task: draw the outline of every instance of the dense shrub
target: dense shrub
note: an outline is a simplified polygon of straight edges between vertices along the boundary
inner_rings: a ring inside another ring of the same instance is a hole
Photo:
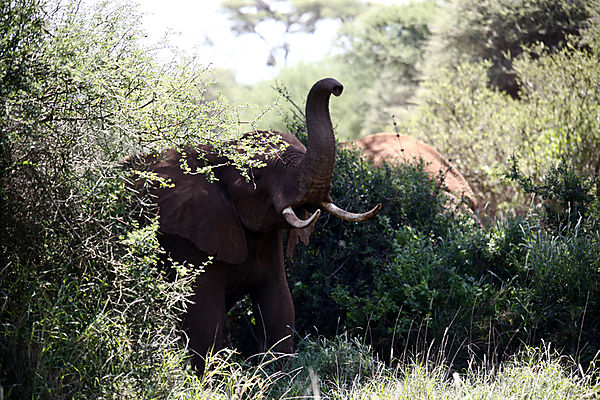
[[[487,215],[495,215],[498,210],[502,211],[522,207],[526,202],[515,184],[501,179],[511,156],[518,152],[522,170],[538,183],[544,172],[564,158],[572,159],[578,170],[584,173],[592,171],[600,153],[600,138],[596,124],[600,116],[600,90],[597,77],[600,73],[597,10],[590,7],[587,12],[596,18],[588,20],[588,26],[581,38],[572,38],[561,46],[561,50],[550,52],[545,44],[533,44],[523,49],[520,56],[511,59],[511,71],[519,85],[519,100],[515,99],[500,91],[490,88],[487,72],[491,66],[491,62],[468,63],[460,62],[453,69],[437,68],[422,85],[420,104],[413,119],[402,121],[401,131],[422,139],[431,144],[448,157],[471,184],[482,204],[488,204],[486,211]]]
[[[320,221],[308,247],[299,251],[289,265],[291,277],[290,281],[296,306],[297,329],[301,332],[316,332],[328,336],[347,329],[353,331],[357,329],[372,340],[375,348],[389,352],[394,344],[396,354],[403,351],[416,336],[409,334],[409,330],[418,330],[421,323],[428,323],[441,331],[450,324],[458,304],[441,304],[441,302],[466,303],[472,302],[477,278],[477,259],[485,239],[473,221],[444,204],[439,181],[431,180],[421,165],[415,166],[407,165],[376,167],[360,158],[358,152],[343,150],[339,154],[336,164],[332,197],[346,209],[362,209],[381,200],[384,206],[380,214],[372,221],[353,225],[330,217]]]
[[[223,152],[234,150],[228,141],[238,137],[241,130],[234,115],[223,100],[208,102],[203,97],[207,87],[205,69],[191,60],[176,59],[163,65],[156,62],[151,51],[140,45],[139,15],[131,6],[103,3],[96,9],[88,9],[78,1],[66,2],[8,0],[0,5],[2,36],[0,40],[1,128],[0,180],[0,384],[7,398],[157,398],[193,396],[198,381],[186,365],[184,344],[177,323],[198,270],[180,266],[176,279],[169,280],[155,268],[161,252],[157,242],[154,212],[147,199],[130,190],[131,174],[120,166],[125,156],[185,144],[212,143]],[[258,147],[248,146],[247,159],[234,158],[243,170]]]
[[[563,159],[556,165],[551,166],[541,183],[536,184],[531,177],[523,176],[516,159],[512,157],[510,168],[505,175],[508,180],[516,181],[526,194],[532,194],[544,202],[539,205],[543,207],[542,222],[549,225],[555,229],[572,228],[578,228],[590,230],[596,230],[600,227],[596,224],[598,215],[596,210],[598,191],[594,195],[593,190],[599,181],[600,177],[596,176],[585,176],[580,173],[572,160]],[[579,226],[580,218],[585,218],[586,224]]]
[[[475,62],[490,61],[487,72],[491,86],[518,98],[519,83],[513,70],[513,57],[518,56],[525,47],[541,42],[548,51],[557,51],[565,46],[570,36],[578,36],[598,4],[596,0],[581,1],[563,0],[531,0],[526,2],[520,1],[488,0],[484,2],[471,0],[453,0],[445,3],[443,8],[432,25],[433,35],[429,45],[429,53],[425,60],[426,76],[441,67],[453,69],[465,61]]]
[[[525,343],[538,346],[545,341],[576,357],[590,362],[599,346],[597,334],[600,311],[600,265],[597,256],[600,244],[593,186],[585,179],[574,179],[572,168],[556,166],[547,176],[544,188],[554,188],[545,192],[556,209],[535,208],[525,217],[510,217],[483,228],[451,204],[445,204],[440,192],[440,177],[432,180],[424,171],[422,165],[388,165],[378,168],[363,160],[353,150],[339,151],[334,174],[332,197],[346,209],[361,209],[380,200],[384,205],[382,212],[372,221],[354,224],[327,217],[321,219],[308,247],[304,248],[288,263],[291,287],[296,307],[297,328],[300,336],[315,332],[330,337],[346,330],[366,337],[377,351],[386,356],[429,351],[460,364],[473,356],[500,359],[515,353]],[[576,203],[564,200],[565,193],[574,193],[573,181],[584,183],[576,190],[587,200]],[[561,224],[552,223],[558,214],[564,217]],[[576,219],[571,212],[575,210],[580,211]],[[520,175],[522,183],[531,181]]]

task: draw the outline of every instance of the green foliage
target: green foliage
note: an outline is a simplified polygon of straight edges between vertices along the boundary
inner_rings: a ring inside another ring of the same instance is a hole
[[[448,293],[456,293],[456,303],[471,295],[464,282],[470,279],[466,273],[474,273],[473,259],[481,252],[477,242],[483,239],[474,232],[472,237],[462,237],[475,229],[472,221],[460,216],[451,208],[445,211],[440,182],[429,178],[422,164],[417,166],[406,165],[375,167],[362,159],[356,151],[342,150],[337,157],[332,198],[344,208],[352,210],[363,209],[381,200],[383,208],[379,216],[372,221],[360,224],[351,224],[332,218],[323,221],[312,236],[310,246],[294,258],[289,267],[291,274],[290,284],[296,304],[297,329],[301,332],[310,332],[313,326],[323,335],[335,335],[338,329],[369,329],[368,335],[377,349],[389,349],[395,339],[400,350],[406,346],[411,323],[432,317],[432,304],[439,298],[447,298]],[[458,235],[454,242],[443,242],[449,235]],[[435,323],[450,323],[452,315]],[[449,288],[448,279],[455,279]],[[468,268],[462,271],[456,268]]]
[[[525,53],[522,58],[515,61],[515,69],[522,87],[521,92],[523,111],[531,116],[523,128],[526,133],[523,146],[525,154],[536,163],[544,168],[556,163],[564,156],[572,160],[575,167],[582,171],[592,171],[599,158],[600,150],[600,134],[597,128],[597,122],[600,115],[600,83],[598,82],[600,51],[599,43],[595,42],[586,50],[578,50],[569,45],[559,52],[543,56],[543,46],[535,46]],[[596,39],[600,38],[600,32],[596,31],[597,35]],[[588,38],[592,39],[591,32]]]
[[[550,170],[541,186],[558,208],[546,216],[530,213],[526,218],[512,217],[483,228],[449,204],[445,204],[440,191],[440,178],[431,179],[420,164],[376,167],[360,158],[354,150],[342,150],[338,152],[331,197],[345,209],[361,210],[381,200],[384,206],[379,215],[371,221],[353,225],[330,217],[322,217],[308,247],[297,250],[294,259],[288,262],[289,280],[296,307],[296,327],[300,335],[316,332],[329,338],[344,330],[366,337],[376,350],[385,357],[432,352],[461,366],[473,356],[496,360],[515,354],[524,343],[537,346],[543,341],[552,343],[559,349],[587,363],[592,360],[599,345],[596,333],[600,304],[600,265],[597,258],[600,241],[598,228],[597,201],[590,192],[592,184],[573,172],[573,168],[559,167]],[[550,225],[544,222],[557,216],[572,218],[574,209],[580,211],[575,222]]]
[[[451,160],[453,165],[461,172],[473,189],[477,198],[489,203],[487,212],[493,216],[497,208],[507,209],[505,202],[510,201],[514,204],[523,204],[524,200],[514,185],[506,185],[501,179],[501,175],[509,158],[528,137],[535,141],[536,133],[524,128],[531,118],[530,110],[525,110],[522,104],[501,92],[488,88],[486,71],[490,63],[464,64],[454,70],[440,70],[435,78],[424,83],[421,95],[421,103],[413,118],[399,122],[399,131],[420,138],[431,145]],[[530,173],[533,163],[527,162],[526,171]]]
[[[488,72],[490,83],[494,86],[516,98],[518,91],[518,87],[512,67],[512,58],[521,54],[523,46],[528,46],[540,42],[545,44],[547,50],[554,51],[562,48],[566,45],[569,35],[578,35],[589,17],[593,8],[598,6],[597,1],[537,0],[524,2],[515,0],[489,0],[485,1],[467,0],[455,0],[448,3],[446,8],[439,16],[432,29],[434,33],[431,43],[425,71],[426,75],[433,73],[440,67],[449,68],[455,67],[467,61],[471,62],[490,61]]]
[[[0,43],[0,72],[1,84],[0,101],[5,102],[7,96],[21,89],[29,89],[30,79],[35,67],[35,58],[31,51],[36,45],[42,34],[43,17],[40,8],[40,1],[12,1],[3,2],[0,8],[1,28]]]
[[[520,169],[537,183],[544,172],[564,158],[571,159],[577,169],[586,173],[594,168],[600,153],[600,138],[595,127],[600,114],[600,103],[597,77],[599,73],[598,48],[593,40],[593,30],[587,36],[591,44],[588,49],[578,49],[570,45],[555,53],[546,54],[539,45],[529,49],[519,58],[514,61],[514,69],[521,88],[519,101],[501,92],[487,87],[487,73],[490,63],[462,64],[453,70],[442,69],[424,84],[419,108],[412,119],[404,121],[400,129],[408,134],[424,139],[448,157],[470,183],[478,197],[489,203],[487,213],[492,216],[498,210],[506,210],[509,205],[522,208],[525,201],[514,184],[501,179],[514,152],[520,154]]]
[[[373,6],[361,14],[355,19],[345,24],[340,30],[342,41],[341,45],[345,47],[346,53],[344,57],[355,65],[361,68],[359,72],[373,78],[384,73],[383,79],[388,79],[394,70],[400,79],[413,83],[417,81],[417,67],[423,59],[423,48],[430,35],[428,24],[436,11],[436,2],[430,1],[411,2],[402,5],[382,6]]]
[[[429,24],[437,11],[437,1],[413,1],[400,5],[370,7],[356,18],[344,24],[340,29],[338,43],[344,52],[338,57],[348,66],[352,74],[350,81],[361,93],[360,115],[362,119],[360,135],[384,131],[392,125],[392,115],[405,114],[420,81],[419,70],[423,61],[426,45],[430,37]]]
[[[525,193],[532,193],[544,200],[544,222],[550,224],[557,229],[565,226],[576,227],[580,218],[594,219],[594,212],[593,203],[596,199],[592,192],[598,178],[585,177],[579,174],[576,167],[570,162],[564,159],[557,165],[551,167],[541,184],[535,184],[531,178],[523,175],[519,169],[517,160],[513,157],[510,172],[506,174],[507,178],[518,182]]]
[[[291,359],[284,370],[294,372],[287,380],[280,382],[286,385],[276,385],[270,394],[276,399],[280,394],[286,393],[290,396],[328,394],[366,385],[370,380],[389,375],[391,369],[373,355],[373,349],[357,338],[351,338],[345,333],[330,339],[321,337],[315,338],[307,337],[300,340],[298,355]]]
[[[41,2],[8,1],[1,4],[0,75],[1,82],[0,231],[0,383],[7,398],[153,398],[184,397],[200,388],[198,380],[186,365],[186,355],[178,325],[193,283],[202,266],[179,265],[172,280],[155,267],[163,255],[156,239],[155,211],[147,198],[133,191],[131,181],[136,172],[121,167],[123,158],[169,147],[180,148],[187,145],[212,144],[218,152],[229,156],[241,170],[255,162],[252,158],[264,144],[240,139],[241,128],[229,105],[221,99],[209,101],[204,98],[208,85],[204,68],[193,60],[175,59],[162,65],[154,60],[152,52],[140,45],[139,14],[130,6],[106,2],[91,10],[78,2]],[[232,139],[247,149],[243,156],[233,155]]]

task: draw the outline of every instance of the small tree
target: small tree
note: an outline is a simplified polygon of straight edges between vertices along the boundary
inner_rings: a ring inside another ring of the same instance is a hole
[[[412,1],[402,5],[380,6],[371,6],[354,19],[345,23],[340,29],[338,43],[344,51],[339,57],[343,64],[347,64],[352,76],[352,81],[358,84],[364,102],[360,106],[362,121],[361,135],[384,131],[393,125],[392,116],[406,113],[410,107],[420,82],[420,69],[424,60],[425,49],[430,36],[429,24],[438,10],[436,1],[429,1]]]
[[[357,15],[365,6],[361,0],[339,0],[326,2],[310,0],[225,0],[222,4],[233,23],[232,29],[237,35],[252,34],[259,36],[271,49],[266,64],[272,66],[278,63],[276,55],[279,51],[283,51],[283,64],[287,64],[287,58],[290,51],[289,35],[301,33],[314,33],[318,22],[327,19],[339,20],[344,21]],[[281,43],[273,43],[274,38],[265,36],[260,33],[260,25],[267,22],[271,22],[281,25],[284,31]]]
[[[456,0],[450,1],[433,26],[433,35],[425,69],[425,73],[428,77],[441,67],[452,68],[466,62],[490,61],[488,74],[491,85],[514,97],[518,96],[519,87],[512,66],[512,59],[522,53],[522,47],[541,42],[549,52],[559,50],[567,44],[570,35],[580,36],[580,31],[585,25],[596,2],[560,0],[509,1],[499,0],[480,1],[476,0]]]
[[[207,70],[192,59],[174,58],[172,62],[158,64],[150,50],[141,46],[140,15],[131,6],[106,2],[91,10],[78,1],[67,2],[10,0],[1,4],[0,69],[1,134],[0,177],[0,384],[8,398],[164,398],[198,394],[198,380],[186,366],[184,343],[179,336],[178,321],[194,280],[202,267],[179,266],[174,281],[155,268],[162,253],[156,237],[156,216],[148,198],[132,190],[130,182],[135,175],[121,166],[124,157],[169,148],[208,143],[244,171],[263,146],[241,136],[242,129],[233,111],[224,99],[206,100]],[[233,140],[247,150],[243,155],[235,151]]]

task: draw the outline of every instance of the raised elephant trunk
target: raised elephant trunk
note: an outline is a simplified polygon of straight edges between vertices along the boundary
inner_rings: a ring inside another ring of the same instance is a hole
[[[311,225],[319,216],[320,210],[315,211],[307,220],[298,219],[291,206],[302,204],[311,204],[321,207],[331,214],[339,218],[350,221],[362,221],[372,217],[381,209],[381,203],[367,213],[357,214],[351,213],[341,209],[332,203],[329,196],[337,148],[329,111],[329,101],[331,93],[338,97],[342,92],[344,87],[336,80],[331,78],[327,78],[319,81],[312,87],[308,95],[306,105],[306,117],[308,136],[308,140],[306,152],[297,169],[299,176],[299,199],[293,204],[288,204],[282,214],[290,226],[294,228],[305,228]]]
[[[329,99],[331,94],[338,96],[342,93],[343,87],[336,79],[328,78],[319,81],[313,86],[308,95],[306,105],[306,117],[308,137],[307,150],[300,167],[301,174],[300,189],[304,194],[301,202],[315,202],[320,203],[324,194],[328,194],[330,190],[336,153],[336,145],[329,110]]]

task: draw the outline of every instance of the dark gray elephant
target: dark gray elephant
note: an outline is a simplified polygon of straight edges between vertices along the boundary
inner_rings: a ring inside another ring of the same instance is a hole
[[[212,154],[207,147],[186,151],[187,162],[192,170],[202,167],[208,163],[218,166],[214,170],[217,181],[210,184],[203,174],[185,174],[181,167],[181,153],[171,150],[151,163],[148,170],[172,181],[175,188],[155,188],[151,190],[159,207],[160,242],[174,260],[200,265],[211,255],[215,259],[198,278],[192,301],[184,317],[184,328],[189,338],[189,347],[196,355],[194,362],[201,369],[203,365],[202,358],[210,348],[219,349],[222,345],[226,312],[246,294],[250,295],[257,318],[257,334],[261,341],[263,350],[273,348],[276,352],[293,352],[294,308],[285,275],[282,244],[282,229],[309,230],[322,210],[346,220],[361,221],[373,216],[380,210],[380,204],[367,213],[355,214],[344,211],[334,205],[330,196],[331,182],[336,154],[336,146],[328,106],[330,95],[340,96],[343,86],[331,78],[318,81],[309,92],[306,104],[306,120],[308,132],[308,144],[306,149],[292,134],[259,132],[263,135],[279,135],[289,145],[276,157],[265,159],[266,167],[253,171],[253,181],[247,182],[235,167],[227,164],[227,160]],[[311,217],[303,219],[296,215]]]

